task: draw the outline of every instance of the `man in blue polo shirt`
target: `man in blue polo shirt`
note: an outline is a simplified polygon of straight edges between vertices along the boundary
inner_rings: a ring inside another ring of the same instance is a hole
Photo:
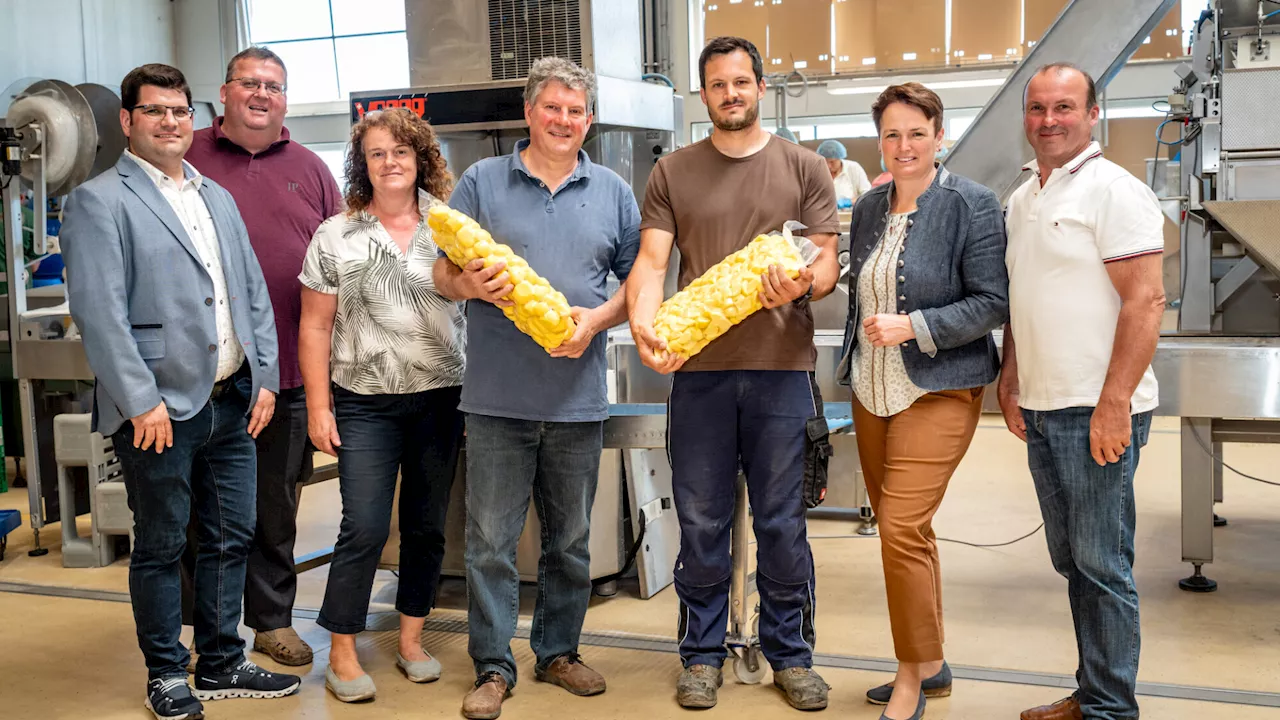
[[[604,692],[605,679],[581,662],[577,646],[591,591],[588,534],[602,448],[602,423],[607,417],[605,331],[626,320],[624,292],[607,295],[606,280],[611,271],[624,282],[638,252],[640,215],[633,192],[617,174],[591,162],[581,147],[594,116],[595,77],[566,59],[542,58],[531,66],[524,97],[530,139],[520,141],[511,155],[483,160],[469,168],[458,181],[449,205],[477,220],[496,240],[508,245],[568,299],[577,328],[572,338],[549,354],[505,318],[500,309],[512,287],[501,263],[485,270],[478,260],[463,271],[448,261],[435,264],[434,278],[440,294],[467,302],[468,358],[460,408],[467,414],[467,507],[466,560],[469,601],[470,651],[478,678],[461,709],[467,718],[496,718],[517,677],[510,642],[516,628],[518,601],[517,547],[532,494],[542,526],[542,556],[531,644],[537,659],[536,678],[583,696]]]

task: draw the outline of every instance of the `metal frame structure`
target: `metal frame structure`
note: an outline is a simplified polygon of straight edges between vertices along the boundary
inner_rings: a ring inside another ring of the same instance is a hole
[[[1194,574],[1179,583],[1184,590],[1208,592],[1217,584],[1203,575],[1202,565],[1213,560],[1213,526],[1226,524],[1213,514],[1213,503],[1223,500],[1223,442],[1280,442],[1280,358],[1275,355],[1280,342],[1280,234],[1280,137],[1268,104],[1280,87],[1280,17],[1258,0],[1216,0],[1195,26],[1190,61],[1179,66],[1167,121],[1181,125],[1180,154],[1173,196],[1181,228],[1179,336],[1203,336],[1206,342],[1238,347],[1223,366],[1204,367],[1197,380],[1210,392],[1219,393],[1224,385],[1235,386],[1257,398],[1211,408],[1187,408],[1181,415],[1183,527],[1182,534],[1183,560],[1193,564]],[[1250,362],[1261,353],[1269,355],[1264,363]]]

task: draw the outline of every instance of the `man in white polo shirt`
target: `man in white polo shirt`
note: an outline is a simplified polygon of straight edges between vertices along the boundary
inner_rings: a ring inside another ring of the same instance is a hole
[[[1025,167],[1035,174],[1011,196],[1008,207],[1007,265],[1009,270],[1011,323],[1005,327],[999,399],[1008,428],[1028,444],[1029,464],[1041,506],[1054,569],[1068,579],[1068,594],[1079,647],[1078,692],[1054,704],[1022,712],[1021,720],[1126,720],[1140,716],[1135,691],[1140,646],[1138,597],[1132,575],[1135,526],[1133,478],[1158,399],[1156,381],[1150,365],[1157,344],[1164,301],[1161,267],[1163,217],[1154,193],[1130,173],[1105,158],[1090,133],[1099,116],[1094,82],[1085,72],[1066,63],[1042,67],[1025,88],[1024,128],[1037,159]]]

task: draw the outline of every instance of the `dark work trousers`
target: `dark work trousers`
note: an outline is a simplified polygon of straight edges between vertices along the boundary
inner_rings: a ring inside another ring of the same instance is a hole
[[[244,596],[244,623],[254,630],[267,631],[289,627],[296,594],[296,578],[294,562],[299,483],[311,476],[313,448],[308,437],[305,391],[300,387],[282,390],[277,398],[274,415],[257,439],[257,525],[247,567]],[[182,562],[183,623],[190,626],[192,617],[192,585],[195,543],[190,541]],[[189,535],[195,526],[194,522],[189,528]]]

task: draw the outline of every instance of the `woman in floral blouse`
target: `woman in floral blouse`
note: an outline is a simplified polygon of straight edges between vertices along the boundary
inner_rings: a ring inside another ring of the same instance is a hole
[[[343,515],[318,624],[333,633],[325,685],[343,702],[373,698],[376,688],[356,658],[355,637],[364,628],[375,571],[388,536],[398,473],[401,477],[399,503],[400,575],[396,606],[401,615],[397,664],[412,682],[437,680],[441,665],[420,646],[424,619],[433,604],[444,553],[445,516],[463,430],[463,418],[457,409],[465,362],[465,321],[459,305],[437,294],[431,275],[438,252],[424,218],[429,207],[446,199],[453,185],[434,132],[426,122],[404,109],[368,113],[353,129],[346,165],[346,212],[325,220],[315,234],[302,271],[301,367],[308,398],[309,434],[317,449],[338,456]]]

